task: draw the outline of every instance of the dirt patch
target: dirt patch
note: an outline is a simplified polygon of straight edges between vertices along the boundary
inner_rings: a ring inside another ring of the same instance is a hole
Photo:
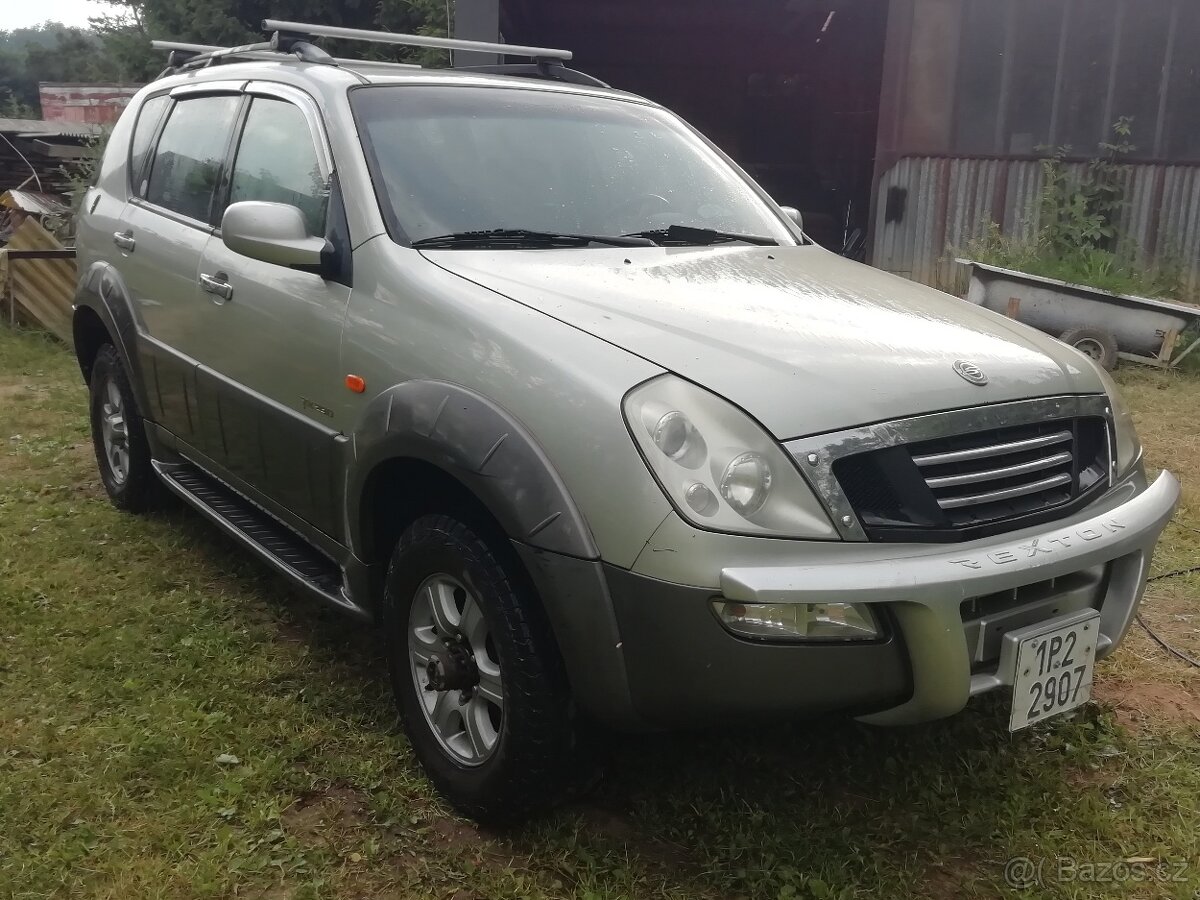
[[[303,797],[284,810],[280,817],[281,825],[291,834],[318,845],[328,845],[330,833],[365,826],[369,820],[368,803],[365,795],[351,788],[335,786]]]
[[[1064,782],[1075,791],[1081,793],[1089,791],[1104,791],[1112,788],[1117,778],[1113,772],[1101,766],[1090,767],[1071,770],[1064,774]]]
[[[1200,726],[1200,698],[1180,685],[1161,682],[1138,683],[1124,682],[1098,682],[1094,689],[1094,698],[1112,707],[1119,724],[1134,731],[1157,724]]]
[[[932,900],[959,900],[966,895],[965,888],[977,879],[977,873],[969,868],[963,860],[953,859],[930,867],[926,872],[922,881],[922,896]]]
[[[471,823],[445,816],[437,816],[429,824],[427,835],[433,842],[445,848],[473,853],[478,852],[484,845],[491,846],[491,839],[476,826]]]
[[[310,640],[310,631],[301,625],[291,621],[280,620],[275,622],[276,632],[276,640],[282,643],[295,644],[302,644]]]
[[[661,838],[646,834],[622,814],[611,810],[589,805],[579,809],[583,830],[607,843],[621,845],[632,855],[653,867],[676,871],[694,864],[686,848]]]
[[[20,397],[31,392],[32,389],[28,386],[23,384],[13,384],[0,382],[0,400]]]

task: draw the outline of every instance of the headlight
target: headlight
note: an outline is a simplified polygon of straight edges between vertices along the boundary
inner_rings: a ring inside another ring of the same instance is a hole
[[[829,539],[838,537],[825,512],[787,453],[749,416],[727,401],[682,379],[667,375],[646,382],[627,394],[624,407],[627,423],[652,472],[677,510],[687,521],[706,529],[738,533]]]
[[[1130,470],[1141,456],[1142,448],[1136,432],[1131,413],[1120,392],[1119,388],[1107,371],[1100,367],[1095,366],[1106,391],[1112,412],[1116,461],[1114,480],[1123,476]]]
[[[769,604],[743,603],[720,599],[712,601],[713,607],[723,625],[730,631],[742,637],[776,641],[826,641],[871,640],[881,637],[881,632],[869,605],[842,603],[815,604],[811,603]]]

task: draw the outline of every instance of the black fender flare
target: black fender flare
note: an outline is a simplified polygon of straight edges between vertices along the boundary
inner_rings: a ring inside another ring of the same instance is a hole
[[[126,368],[141,411],[150,411],[153,407],[149,404],[141,358],[137,351],[139,330],[134,302],[127,286],[117,270],[109,263],[98,261],[92,263],[79,279],[73,302],[73,329],[78,329],[80,311],[86,308],[96,314],[110,336]],[[79,331],[75,330],[76,354],[85,378],[87,377],[78,345]]]
[[[364,547],[363,495],[375,467],[395,458],[416,459],[435,465],[462,483],[494,516],[511,539],[544,550],[590,560],[599,556],[591,531],[545,452],[518,419],[485,397],[454,383],[415,379],[389,388],[371,401],[353,437],[354,464],[348,478],[348,529],[352,548]]]

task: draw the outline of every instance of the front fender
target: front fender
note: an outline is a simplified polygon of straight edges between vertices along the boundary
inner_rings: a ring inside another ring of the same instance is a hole
[[[461,386],[445,382],[421,380],[399,384],[372,400],[353,436],[355,461],[348,483],[350,502],[358,506],[371,473],[380,464],[394,458],[418,459],[436,465],[459,480],[487,507],[512,539],[543,550],[591,560],[600,556],[590,530],[552,463],[529,431],[513,416],[488,399]],[[362,517],[352,508],[348,526],[353,548],[365,547]]]

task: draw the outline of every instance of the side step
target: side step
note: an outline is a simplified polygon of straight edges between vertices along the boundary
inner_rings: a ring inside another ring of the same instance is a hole
[[[189,463],[166,464],[155,461],[154,468],[167,487],[232,537],[245,545],[261,559],[286,576],[299,587],[320,600],[359,616],[367,613],[347,598],[342,589],[342,571],[336,562],[319,551],[289,528],[234,491]]]

